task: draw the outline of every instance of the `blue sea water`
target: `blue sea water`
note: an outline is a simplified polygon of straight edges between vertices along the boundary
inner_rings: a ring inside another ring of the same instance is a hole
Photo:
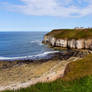
[[[43,56],[48,54],[49,53],[55,52],[53,50],[49,48],[45,45],[42,44],[43,36],[47,33],[45,32],[0,32],[0,60],[15,59],[30,58],[34,58],[38,56]]]

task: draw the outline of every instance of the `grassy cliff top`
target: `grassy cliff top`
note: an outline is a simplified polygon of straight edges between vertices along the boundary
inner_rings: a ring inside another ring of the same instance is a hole
[[[45,35],[50,35],[55,37],[56,38],[61,38],[74,39],[72,38],[76,39],[80,39],[85,38],[85,39],[92,38],[92,29],[91,28],[89,29],[57,29],[53,30],[47,34]]]

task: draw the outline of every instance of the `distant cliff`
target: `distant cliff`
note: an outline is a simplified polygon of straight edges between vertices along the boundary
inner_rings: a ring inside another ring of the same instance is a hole
[[[46,34],[44,37],[43,43],[48,44],[54,47],[70,48],[73,49],[91,49],[92,51],[92,29],[57,29],[59,30],[54,30]]]

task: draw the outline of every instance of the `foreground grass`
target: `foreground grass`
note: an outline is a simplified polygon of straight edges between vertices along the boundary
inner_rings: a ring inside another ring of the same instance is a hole
[[[53,82],[49,83],[39,83],[30,87],[23,89],[22,89],[15,91],[3,91],[6,92],[92,92],[92,54],[89,55],[83,59],[75,61],[75,62],[70,63],[67,67],[65,73],[65,77],[64,75],[63,79],[59,79]]]
[[[64,38],[71,39],[75,39],[86,38],[84,39],[92,38],[92,29],[56,29],[58,30],[54,30],[48,33],[47,35],[51,35],[55,37],[56,38]]]
[[[60,79],[59,79],[51,83],[39,83],[30,87],[26,88],[27,89],[22,89],[15,91],[3,91],[6,92],[92,92],[92,76],[86,76],[88,77],[84,77],[76,80],[70,81],[64,81]]]

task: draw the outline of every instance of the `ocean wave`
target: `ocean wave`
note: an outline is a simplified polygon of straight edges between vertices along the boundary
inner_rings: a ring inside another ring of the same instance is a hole
[[[39,45],[43,45],[41,41],[42,40],[34,40],[29,43],[35,43]]]
[[[19,57],[0,57],[0,60],[20,60],[33,59],[39,59],[44,58],[50,54],[56,53],[60,51],[48,51],[40,54],[29,56],[25,56],[21,57],[23,56]]]

